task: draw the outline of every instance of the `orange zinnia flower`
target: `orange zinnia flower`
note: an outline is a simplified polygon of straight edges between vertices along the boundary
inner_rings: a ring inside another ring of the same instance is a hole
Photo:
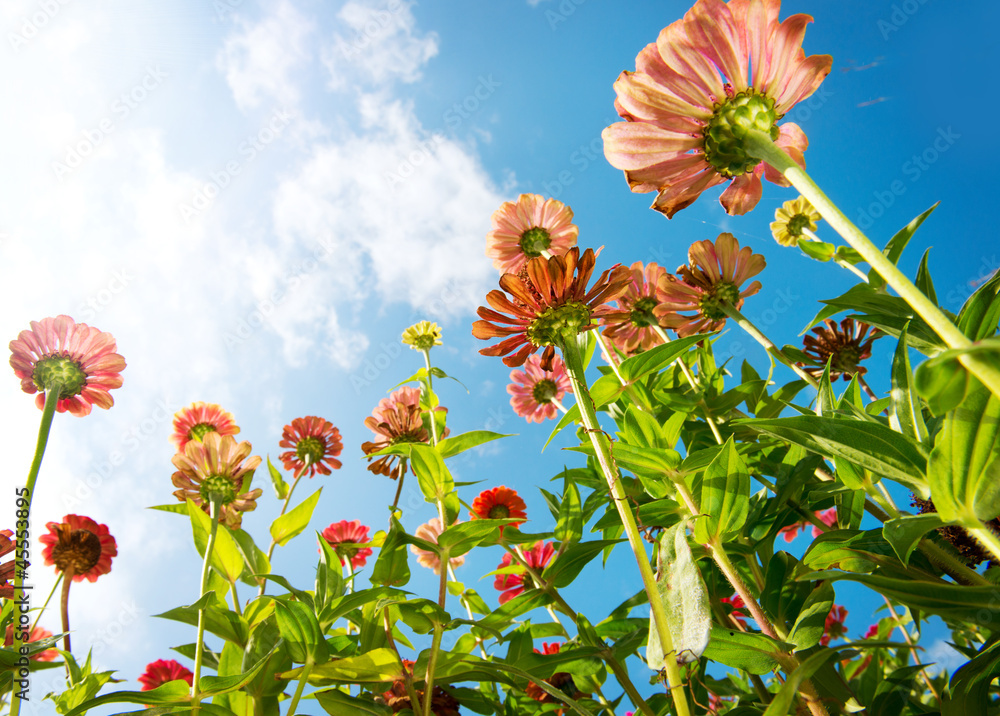
[[[522,518],[526,519],[526,506],[515,490],[502,486],[483,491],[473,502],[471,515],[473,519],[491,519]],[[509,523],[516,526],[524,523],[523,522]],[[499,529],[502,536],[503,527]]]

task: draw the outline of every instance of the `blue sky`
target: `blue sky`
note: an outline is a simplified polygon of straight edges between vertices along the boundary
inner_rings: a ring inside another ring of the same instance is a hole
[[[199,568],[185,522],[144,508],[172,501],[170,415],[195,400],[221,403],[233,413],[258,454],[276,456],[282,426],[301,415],[324,415],[345,437],[344,470],[298,489],[325,488],[312,527],[352,518],[381,529],[394,486],[365,472],[358,445],[370,436],[361,423],[384,393],[419,367],[418,355],[398,346],[399,333],[418,319],[439,321],[446,345],[434,352],[435,362],[470,388],[447,382],[439,387],[454,430],[487,428],[520,434],[459,465],[457,478],[517,487],[538,519],[548,514],[535,488],[576,458],[553,448],[538,454],[549,428],[526,425],[509,410],[507,371],[498,360],[481,357],[469,323],[497,276],[482,250],[492,211],[525,190],[556,197],[574,209],[582,246],[605,246],[602,263],[653,261],[676,269],[691,242],[729,231],[769,259],[762,290],[744,309],[778,343],[791,343],[819,308],[814,299],[837,296],[851,285],[851,275],[776,246],[766,225],[793,190],[767,185],[757,210],[745,217],[727,217],[711,191],[670,221],[647,208],[653,195],[636,195],[602,157],[600,131],[614,119],[612,83],[659,30],[685,13],[689,3],[568,0],[491,3],[303,0],[72,3],[11,0],[0,7],[0,73],[8,110],[0,115],[0,277],[2,334],[12,338],[32,320],[64,312],[114,334],[129,365],[113,409],[82,419],[58,417],[35,503],[35,530],[71,511],[108,523],[121,549],[111,575],[73,588],[75,645],[96,644],[98,664],[133,682],[144,666],[194,634],[149,616],[196,598]],[[943,307],[956,311],[976,280],[1000,266],[990,209],[997,181],[983,159],[996,143],[979,138],[997,105],[982,81],[998,55],[992,32],[1000,12],[992,2],[968,3],[961,14],[940,1],[848,2],[833,5],[785,1],[782,14],[811,12],[806,54],[833,54],[834,70],[814,97],[790,113],[809,135],[808,168],[826,192],[879,243],[937,200],[943,203],[912,242],[901,264],[912,274],[927,247]],[[3,383],[3,446],[15,473],[27,471],[39,414],[13,378]],[[639,588],[633,566],[618,558],[608,579],[593,567],[583,576],[617,586],[579,600],[596,619]],[[316,552],[311,536],[278,550],[276,566],[298,585],[310,585]],[[765,366],[763,353],[734,330],[718,341],[718,355]],[[499,553],[468,562],[458,575],[493,601],[492,582],[476,580],[500,560]],[[269,490],[245,524],[262,542],[277,508]],[[883,393],[889,345],[877,345],[871,384]],[[413,530],[434,512],[415,497],[404,521]],[[862,633],[870,621],[861,604],[851,606],[851,633]],[[38,559],[31,575],[43,591],[53,578]],[[431,575],[415,572],[412,589],[429,592]],[[41,622],[55,631],[55,613]]]

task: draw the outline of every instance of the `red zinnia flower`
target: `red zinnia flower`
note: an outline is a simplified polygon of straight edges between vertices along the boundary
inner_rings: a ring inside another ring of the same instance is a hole
[[[805,353],[815,357],[821,366],[810,366],[803,368],[806,372],[818,378],[823,375],[827,363],[830,362],[830,378],[832,382],[839,377],[848,382],[855,374],[864,375],[868,369],[858,364],[863,360],[870,357],[873,341],[881,337],[882,333],[868,324],[845,317],[838,326],[832,319],[825,319],[823,327],[818,326],[812,329],[816,336],[806,335],[803,340]]]
[[[329,525],[321,534],[328,544],[336,550],[342,565],[346,566],[349,560],[353,570],[357,570],[365,566],[367,558],[373,553],[371,548],[358,548],[352,545],[367,543],[370,541],[368,527],[361,524],[359,520],[349,521],[344,520]]]
[[[500,574],[496,576],[494,586],[498,590],[502,592],[499,599],[501,605],[521,594],[527,588],[533,587],[530,575],[523,574]],[[524,552],[524,560],[533,570],[542,571],[556,552],[551,542],[538,542],[530,549]],[[505,553],[498,568],[509,567],[512,563],[513,559],[510,553]]]
[[[617,112],[625,120],[603,130],[605,155],[611,164],[624,172],[633,192],[659,192],[652,206],[670,217],[695,201],[705,189],[732,180],[720,200],[729,214],[745,214],[757,204],[762,194],[761,174],[778,185],[789,186],[781,173],[748,154],[743,141],[749,128],[764,131],[802,167],[808,139],[794,123],[776,124],[797,103],[812,95],[831,69],[832,56],[805,56],[801,45],[810,15],[792,15],[779,24],[780,0],[699,0],[684,17],[662,30],[656,42],[647,46],[636,58],[636,72],[623,72],[615,84]]]
[[[833,639],[837,639],[846,635],[847,631],[845,623],[848,612],[845,607],[838,605],[834,605],[826,618],[824,628],[824,634],[820,641],[820,645],[827,646]]]
[[[475,337],[485,340],[497,337],[506,337],[501,343],[480,350],[481,355],[505,357],[502,362],[511,367],[521,366],[529,355],[544,347],[541,364],[544,369],[551,370],[556,346],[580,332],[597,327],[593,319],[617,314],[606,303],[618,297],[626,290],[630,275],[626,267],[618,266],[601,274],[593,288],[588,291],[587,286],[595,265],[595,253],[589,248],[581,255],[578,247],[574,247],[563,256],[531,259],[517,275],[506,272],[498,282],[510,298],[502,291],[492,289],[487,296],[487,301],[494,310],[481,306],[477,312],[482,320],[474,322],[472,332]]]
[[[664,268],[652,262],[643,267],[642,262],[634,262],[630,268],[631,280],[617,302],[622,315],[613,319],[605,318],[600,322],[605,326],[604,335],[612,340],[618,349],[626,355],[634,354],[650,349],[662,340],[652,326],[661,325],[660,319],[654,314],[654,310],[659,304],[656,288],[661,277],[667,274]]]
[[[740,595],[736,594],[731,597],[720,598],[720,602],[729,605],[732,609],[729,615],[743,627],[746,628],[747,622],[747,618],[746,614],[738,610],[745,608],[745,603]]]
[[[182,409],[175,414],[173,423],[174,433],[170,439],[177,447],[178,452],[184,452],[187,443],[193,440],[200,441],[210,432],[215,432],[222,436],[239,434],[240,429],[236,424],[232,414],[226,411],[216,404],[209,404],[202,402],[195,402],[190,406]]]
[[[286,470],[294,470],[294,475],[297,479],[302,473],[308,472],[311,479],[317,472],[326,476],[331,474],[331,469],[339,469],[342,465],[341,461],[335,459],[341,452],[343,448],[340,431],[325,419],[314,416],[294,419],[291,424],[284,427],[282,439],[278,446],[293,449],[279,456]]]
[[[473,502],[471,515],[472,519],[494,519],[517,518],[526,518],[526,506],[515,490],[502,486],[483,491]],[[522,524],[524,521],[510,524],[516,526]],[[499,529],[502,536],[503,527]]]
[[[819,528],[806,521],[800,521],[779,529],[778,534],[783,536],[784,541],[791,543],[806,526],[812,526],[812,535],[814,538],[819,536],[823,532]],[[824,524],[831,527],[837,523],[837,515],[836,506],[826,510],[814,512],[815,516]]]
[[[38,392],[35,403],[40,409],[44,407],[44,390],[56,384],[62,387],[56,407],[57,412],[68,412],[79,417],[89,415],[93,404],[108,410],[114,403],[109,391],[121,387],[122,379],[120,373],[126,366],[123,357],[115,352],[117,348],[114,336],[84,324],[77,324],[67,315],[30,322],[31,330],[21,331],[17,339],[10,342],[9,347],[12,353],[10,364],[21,383],[22,391],[31,394]]]
[[[433,571],[437,575],[441,575],[441,561],[439,555],[435,552],[422,549],[415,545],[411,545],[410,549],[416,555],[418,564]],[[440,518],[433,518],[426,523],[418,527],[414,533],[416,537],[437,544],[442,531]],[[453,569],[464,564],[465,559],[463,555],[449,559],[450,565]],[[452,524],[458,524],[458,520]]]
[[[536,194],[521,194],[516,202],[505,202],[492,216],[493,229],[486,236],[486,255],[493,259],[494,266],[503,273],[516,273],[532,258],[542,256],[545,250],[551,255],[563,255],[577,243],[578,227],[572,223],[573,212],[569,207],[554,199],[546,199]]]
[[[175,660],[165,660],[161,659],[148,664],[144,673],[137,678],[142,685],[141,691],[148,691],[175,680],[183,680],[191,687],[193,679],[193,673]]]
[[[511,382],[507,387],[507,391],[511,396],[511,404],[516,414],[530,422],[542,422],[546,419],[557,418],[558,410],[554,401],[560,401],[565,394],[572,391],[571,382],[563,361],[558,355],[553,358],[551,370],[547,371],[541,367],[541,358],[537,355],[531,355],[526,360],[522,370],[514,369],[510,375]]]
[[[172,484],[178,488],[173,494],[179,501],[184,502],[189,499],[208,513],[213,494],[221,498],[220,523],[231,529],[239,529],[242,523],[242,512],[256,510],[256,500],[264,492],[260,487],[241,494],[244,480],[253,473],[262,460],[259,456],[249,457],[252,447],[248,441],[237,443],[231,435],[223,436],[216,432],[207,432],[200,441],[192,440],[186,444],[185,451],[175,455],[171,461],[178,470],[172,476]]]
[[[423,426],[420,402],[421,390],[414,388],[402,387],[380,401],[370,417],[366,418],[364,423],[376,436],[376,441],[363,443],[361,447],[367,456],[390,445],[402,443],[429,443],[431,439],[428,429]],[[378,458],[367,467],[369,471],[396,479],[404,472],[405,466],[398,455],[386,455]],[[447,408],[439,407],[434,410],[443,414],[447,412]],[[445,437],[450,432],[445,428],[440,437]]]
[[[740,291],[740,286],[748,279],[759,274],[767,263],[762,255],[753,253],[749,247],[740,248],[738,241],[731,233],[721,233],[714,243],[708,240],[696,241],[689,249],[690,266],[679,266],[680,281],[667,274],[662,275],[657,286],[657,297],[661,303],[653,309],[662,324],[675,329],[680,337],[719,330],[725,324],[726,315],[721,308],[723,304],[739,310],[745,297],[756,294],[762,288],[760,281],[754,281],[744,290]],[[676,311],[696,311],[694,316],[680,315]]]
[[[16,569],[15,558],[0,565],[0,598],[8,598],[12,599],[14,595],[14,586],[9,580],[14,576]],[[12,530],[7,529],[0,531],[0,557],[4,557],[15,549],[16,544],[11,538],[14,534]]]
[[[53,633],[41,627],[36,627],[32,629],[28,638],[24,643],[38,642],[53,637]],[[57,649],[53,647],[34,654],[29,658],[34,661],[48,662],[53,660],[59,656]],[[11,624],[6,627],[4,646],[9,647],[13,645],[14,639],[14,625]]]
[[[55,566],[58,572],[65,572],[72,567],[73,582],[81,582],[84,578],[93,583],[102,575],[110,572],[112,559],[117,555],[117,544],[106,525],[97,523],[88,517],[69,514],[64,517],[62,523],[50,522],[45,525],[50,532],[39,537],[39,541],[46,545],[42,552],[44,563],[49,566]]]

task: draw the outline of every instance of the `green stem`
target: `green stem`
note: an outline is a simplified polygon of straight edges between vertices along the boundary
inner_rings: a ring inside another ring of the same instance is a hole
[[[33,624],[30,631],[34,631],[37,627],[42,616],[53,596],[56,590],[59,586],[64,575],[60,572],[54,585],[40,610],[39,611]]]
[[[231,593],[233,600],[234,606],[234,610],[238,616],[242,616],[242,610],[237,589],[236,579],[235,579],[230,582],[231,589]]]
[[[47,389],[41,418],[35,453],[28,474],[26,485],[27,519],[30,527],[31,506],[36,483],[47,444],[53,418],[62,390],[62,385],[56,384]],[[26,570],[16,569],[13,586],[15,595],[24,592],[24,581],[26,574]],[[11,716],[19,716],[21,700],[17,695],[17,691],[12,688],[11,707]],[[15,628],[12,649],[18,654],[23,643],[21,638],[22,630]]]
[[[833,259],[835,263],[855,274],[863,283],[868,284],[868,276],[847,260],[834,256]],[[802,230],[802,234],[817,242],[822,242],[822,240],[812,231],[805,226]]]
[[[978,521],[975,526],[971,524],[964,524],[961,526],[993,554],[995,559],[1000,560],[1000,540],[994,532]]]
[[[279,517],[284,515],[286,511],[293,493],[303,474],[306,474],[304,469],[294,480],[283,502]],[[269,566],[275,548],[277,544],[276,540],[272,539],[267,554],[267,561]],[[260,586],[258,596],[262,596],[265,592],[267,580],[265,576],[260,579]],[[307,467],[309,459],[307,455],[306,460]]]
[[[435,417],[435,407],[433,404],[434,395],[432,385],[431,364],[429,354],[429,349],[421,349],[424,356],[427,373],[427,378],[428,400],[429,410],[428,414],[431,425],[432,443],[435,447],[438,443],[438,437]]]
[[[804,196],[808,199],[822,216],[914,310],[951,349],[969,349],[973,344],[930,299],[921,292],[839,209],[798,165],[764,133],[757,130],[749,130],[744,141],[746,150],[753,156],[760,158],[777,170]],[[961,363],[996,395],[1000,397],[1000,369],[972,353],[960,356]]]
[[[434,673],[443,635],[443,625],[439,624],[435,624],[434,636],[432,640],[431,651],[428,661],[425,679],[425,685],[423,711],[423,716],[432,716]],[[442,580],[446,579],[446,572],[442,569]]]
[[[294,716],[296,712],[297,706],[302,694],[309,675],[314,665],[310,656],[305,663],[299,677],[297,686],[287,712],[288,716]]]
[[[564,341],[562,348],[577,403],[580,409],[584,425],[594,447],[598,462],[608,484],[612,499],[619,513],[638,566],[651,608],[651,618],[656,629],[665,655],[672,654],[674,648],[665,610],[644,544],[616,470],[612,467],[613,459],[608,442],[598,423],[596,412],[583,372],[582,360],[575,336]],[[690,716],[690,707],[683,689],[682,679],[676,659],[666,658],[667,680],[676,711],[676,716]]]
[[[689,385],[695,393],[699,393],[699,385],[697,380],[690,370],[683,358],[679,357],[674,361],[674,365],[677,366],[685,377]],[[716,425],[711,412],[703,398],[699,400],[699,404],[703,411],[707,422],[718,444],[721,445],[725,443]],[[668,335],[662,327],[654,324],[652,327],[661,339],[665,345],[671,341]]]
[[[200,680],[201,670],[204,653],[205,609],[199,609],[195,660],[191,691],[192,713],[196,716],[200,709]],[[220,505],[217,497],[212,496],[209,502],[210,510],[211,526],[204,557],[199,600],[206,595],[208,590],[210,571],[210,562],[216,540],[219,521]]]
[[[790,368],[798,375],[815,389],[819,391],[819,384],[815,378],[798,366],[791,360],[750,321],[734,307],[723,303],[719,307],[727,316],[732,319],[746,332],[765,348],[768,353],[780,362]]]

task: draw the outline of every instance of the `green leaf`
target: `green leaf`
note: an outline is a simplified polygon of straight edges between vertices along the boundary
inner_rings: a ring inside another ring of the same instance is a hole
[[[822,583],[810,593],[800,611],[788,638],[789,642],[795,645],[797,651],[811,648],[819,643],[825,631],[825,624],[834,602],[834,589],[829,583]]]
[[[270,528],[271,537],[279,546],[283,546],[292,539],[303,531],[308,525],[320,496],[322,487],[292,510],[275,519]]]
[[[726,442],[721,451],[707,468],[702,479],[699,506],[702,516],[695,523],[695,539],[703,544],[738,530],[745,524],[749,510],[750,474],[743,460],[738,453],[732,436]]]
[[[582,536],[584,522],[579,491],[575,484],[567,478],[565,485],[557,522],[555,529],[555,538],[565,544],[578,543]]]
[[[807,657],[786,679],[778,692],[773,698],[763,716],[785,716],[794,711],[793,703],[802,682],[810,677],[831,659],[838,657],[839,652],[831,649],[824,649]]]
[[[275,615],[278,629],[288,648],[289,654],[294,662],[320,664],[329,660],[329,650],[317,618],[312,609],[301,602],[287,602],[283,600],[275,599]]]
[[[551,563],[544,571],[542,576],[546,581],[550,581],[558,588],[565,588],[573,582],[585,566],[599,554],[605,548],[617,544],[621,540],[595,540],[587,542],[580,542],[567,546],[559,557]]]
[[[941,518],[939,514],[931,513],[919,515],[909,515],[889,520],[883,525],[883,536],[893,548],[896,554],[904,565],[908,564],[910,556],[923,538],[925,534],[946,524]]]
[[[928,268],[929,248],[924,253],[920,262],[915,280],[915,285],[934,305],[938,305],[938,299],[933,284],[931,275]]]
[[[690,347],[716,334],[706,333],[681,338],[655,347],[623,361],[618,370],[626,382],[633,383],[649,374],[657,372],[674,361],[688,351]]]
[[[712,629],[712,623],[708,595],[701,573],[692,557],[686,531],[686,524],[683,522],[661,533],[657,562],[657,583],[658,595],[666,612],[668,625],[673,643],[673,652],[665,655],[654,619],[650,618],[646,657],[647,665],[657,672],[665,667],[667,658],[675,659],[680,663],[689,663],[697,660],[705,652]]]
[[[889,419],[891,427],[917,442],[923,443],[927,441],[928,434],[922,413],[921,403],[911,383],[912,372],[908,355],[907,328],[904,328],[899,338],[892,365],[891,374],[890,412]]]
[[[1000,514],[1000,400],[976,380],[976,386],[961,405],[948,414],[931,455],[928,472],[932,498],[942,519],[948,521],[988,521]]]
[[[966,349],[949,349],[942,352],[918,366],[914,378],[915,387],[922,397],[928,402],[928,406],[935,415],[946,413],[962,403],[972,386],[972,380],[965,366],[961,364],[960,359],[963,355],[976,355],[981,359],[995,365],[1000,364],[1000,339],[985,339]]]
[[[330,689],[314,692],[314,696],[324,710],[334,716],[391,716],[393,712],[391,708],[386,705],[376,703],[370,700],[358,698],[336,689]]]
[[[854,265],[865,262],[864,257],[854,249],[848,246],[839,246],[836,251],[836,258],[845,261]]]
[[[966,302],[961,309],[957,322],[958,327],[973,341],[979,341],[992,336],[996,333],[998,324],[1000,320],[1000,271],[978,288],[975,292]]]
[[[591,397],[594,402],[595,410],[600,408],[615,400],[625,389],[614,374],[606,374],[597,379],[590,388]],[[543,451],[557,434],[566,426],[574,423],[581,422],[581,416],[579,406],[573,405],[560,419],[543,446]]]
[[[211,605],[215,600],[215,591],[210,591],[191,606],[178,607],[156,615],[157,618],[169,619],[197,627],[200,607],[205,606],[205,628],[210,632],[224,639],[235,643],[242,648],[246,646],[249,633],[249,626],[243,618],[230,611],[221,609]]]
[[[484,430],[476,430],[467,432],[459,435],[445,438],[439,441],[437,448],[442,457],[447,458],[461,453],[467,450],[492,441],[498,439],[511,436],[508,434],[502,434]]]
[[[824,262],[828,262],[834,257],[836,249],[833,245],[825,242],[803,239],[798,240],[798,246],[806,256],[818,261]]]
[[[444,462],[442,455],[434,447],[425,444],[413,443],[410,447],[411,464],[427,502],[434,503],[444,500],[454,489],[454,482],[450,472]]]
[[[761,675],[769,673],[780,666],[780,658],[783,654],[782,644],[762,634],[751,632],[743,632],[727,629],[714,625],[711,629],[710,640],[702,656],[727,666],[747,671],[752,674]]]
[[[892,264],[896,264],[909,241],[923,222],[937,207],[939,203],[936,203],[911,221],[891,238],[882,252]],[[869,285],[875,288],[882,288],[886,285],[884,280],[873,268],[869,273]]]
[[[507,524],[511,524],[518,520],[487,520],[476,519],[451,525],[441,533],[438,539],[438,545],[442,548],[448,550],[449,558],[463,555],[487,539],[499,533],[499,527]]]
[[[258,579],[252,575],[270,573],[270,564],[266,555],[255,543],[251,535],[242,529],[230,531],[233,537],[244,561],[245,568],[241,577],[241,581],[255,587],[259,586]]]
[[[228,529],[220,523],[216,531],[216,537],[210,561],[211,566],[217,570],[230,582],[237,580],[242,573],[244,564],[243,557]],[[191,522],[194,540],[200,555],[204,558],[205,551],[211,528],[211,518],[199,507],[188,499],[187,504],[188,512]]]
[[[828,457],[839,457],[879,475],[899,481],[921,496],[927,496],[927,486],[924,479],[927,461],[923,447],[888,427],[877,423],[809,416],[765,420],[747,419],[732,421],[737,425],[745,425],[757,431],[769,434]]]
[[[268,455],[267,462],[268,470],[277,499],[284,500],[287,496],[290,488],[277,468],[271,462]]]
[[[390,587],[403,586],[409,581],[410,575],[408,564],[408,553],[404,536],[404,531],[397,519],[393,516],[390,523],[390,528],[374,566],[371,578],[371,583]]]
[[[993,681],[1000,673],[1000,642],[995,642],[988,647],[982,649],[977,656],[957,670],[951,678],[948,692],[942,704],[942,716],[986,716],[990,712],[986,706],[990,701],[990,688]]]
[[[403,678],[402,664],[394,651],[390,648],[382,647],[356,656],[340,659],[334,659],[313,668],[310,674],[310,680],[324,679],[337,682],[360,683],[375,683],[398,680]],[[279,674],[280,678],[295,679],[301,676],[302,666],[290,671]]]

